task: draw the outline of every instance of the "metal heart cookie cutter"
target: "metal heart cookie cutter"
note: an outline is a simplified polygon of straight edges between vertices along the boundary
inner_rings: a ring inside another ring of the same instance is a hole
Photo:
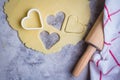
[[[21,25],[23,29],[28,30],[36,30],[43,29],[43,22],[40,11],[37,9],[33,9],[35,8],[31,9],[30,9],[27,14],[28,15],[21,20]],[[41,26],[38,26],[39,28],[36,27],[35,29],[35,26],[33,26],[30,28],[26,27],[24,22],[30,18],[30,14],[33,12],[37,12],[37,14],[38,14]]]

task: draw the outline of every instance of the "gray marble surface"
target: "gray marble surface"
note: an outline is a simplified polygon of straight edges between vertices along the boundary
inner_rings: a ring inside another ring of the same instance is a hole
[[[73,46],[74,45],[66,45],[60,52],[47,55],[45,55],[40,52],[34,51],[25,47],[21,42],[19,39],[17,32],[10,27],[6,19],[6,15],[4,13],[3,6],[5,1],[8,1],[6,0],[0,0],[0,80],[89,80],[89,67],[87,66],[84,70],[79,77],[76,78],[71,75],[71,72],[75,65],[75,64],[82,54],[85,48],[86,48],[86,43],[85,45],[84,41],[80,41],[77,45]],[[91,26],[94,22],[96,18],[100,11],[101,10],[97,10],[96,12],[96,9],[100,7],[103,2],[99,3],[98,0],[91,0],[91,9],[92,15],[96,15],[96,17],[91,17],[91,22],[90,20],[89,26]],[[88,32],[90,28],[91,27],[88,27]]]

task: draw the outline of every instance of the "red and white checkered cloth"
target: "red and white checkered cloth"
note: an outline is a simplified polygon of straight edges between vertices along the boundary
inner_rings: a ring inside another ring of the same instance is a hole
[[[120,0],[106,0],[104,8],[104,20],[103,18],[104,24],[104,34],[105,38],[104,47],[102,51],[100,52],[102,53],[95,53],[95,54],[92,59],[92,61],[90,61],[90,70],[91,80],[120,80]]]

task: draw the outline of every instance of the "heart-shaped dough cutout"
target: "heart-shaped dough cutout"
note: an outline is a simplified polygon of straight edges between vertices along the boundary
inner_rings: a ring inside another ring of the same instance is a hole
[[[50,34],[46,31],[44,31],[40,33],[40,37],[42,41],[43,42],[46,49],[49,49],[59,41],[60,39],[59,35],[56,33],[55,32]]]
[[[52,15],[48,16],[47,18],[47,22],[50,26],[51,25],[59,30],[61,30],[63,22],[64,22],[65,17],[65,13],[61,11],[61,12],[56,13],[56,16]]]
[[[43,23],[41,15],[39,10],[35,9],[30,9],[27,14],[27,17],[24,17],[21,22],[22,27],[26,30],[36,30],[44,28],[43,27]]]
[[[69,16],[67,24],[65,30],[65,32],[70,33],[82,33],[84,31],[86,26],[80,23],[80,21],[78,17],[74,16]]]

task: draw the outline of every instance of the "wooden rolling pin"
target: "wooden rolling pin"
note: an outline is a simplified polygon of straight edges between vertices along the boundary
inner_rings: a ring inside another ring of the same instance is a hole
[[[91,57],[96,50],[96,49],[101,50],[102,50],[104,42],[103,29],[102,24],[103,26],[103,12],[102,12],[96,21],[94,25],[86,38],[85,41],[86,42],[89,44],[85,52],[81,58],[78,62],[75,68],[74,69],[72,74],[77,77],[78,75],[79,77],[79,75],[86,66],[88,63]]]

